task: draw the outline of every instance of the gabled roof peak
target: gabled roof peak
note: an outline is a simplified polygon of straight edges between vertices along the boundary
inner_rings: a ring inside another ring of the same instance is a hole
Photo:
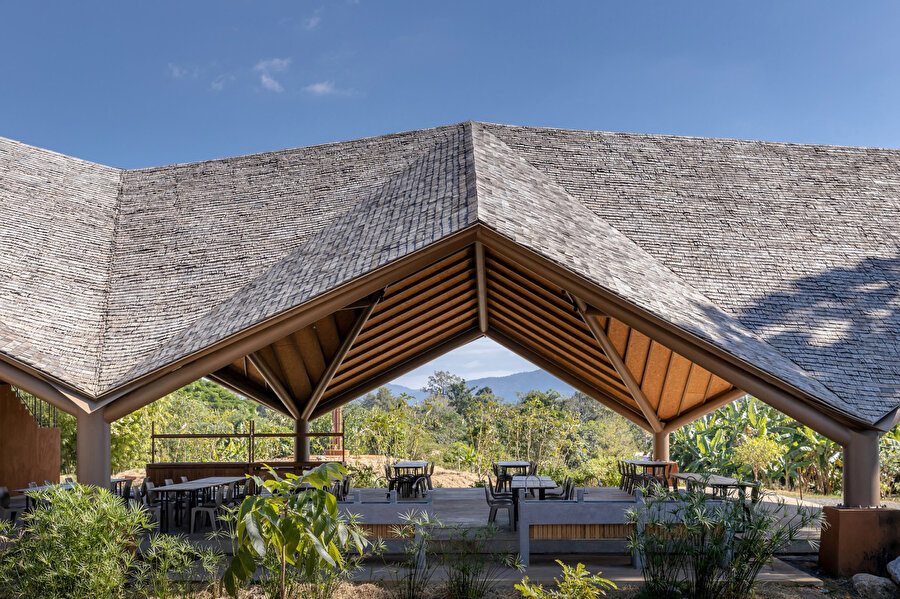
[[[0,139],[0,215],[11,231],[1,242],[0,352],[89,397],[100,397],[140,377],[467,228],[484,226],[620,297],[843,411],[873,422],[900,403],[900,352],[896,343],[900,319],[892,307],[900,293],[896,264],[900,243],[900,151],[521,127],[466,121],[456,125],[202,162],[132,170],[112,169]],[[844,292],[828,273],[851,273],[873,263],[889,265],[854,276],[888,291],[863,294],[855,305],[835,301]],[[786,312],[822,322],[817,339],[779,316]],[[863,318],[872,325],[863,332],[852,327]],[[867,315],[883,313],[876,323]]]

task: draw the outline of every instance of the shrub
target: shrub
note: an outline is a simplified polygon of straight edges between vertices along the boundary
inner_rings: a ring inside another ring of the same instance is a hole
[[[734,458],[737,463],[748,468],[752,471],[754,477],[754,481],[758,481],[760,472],[768,469],[774,463],[781,453],[781,447],[775,440],[764,436],[755,436],[747,438],[739,445],[734,449]]]
[[[447,571],[447,591],[450,599],[480,599],[497,586],[499,580],[496,574],[503,568],[523,568],[516,557],[488,551],[488,541],[497,535],[497,529],[492,525],[487,527],[470,528],[454,527],[451,531],[450,539],[442,545],[442,552]]]
[[[382,476],[380,477],[373,466],[364,464],[358,464],[347,466],[348,474],[351,478],[354,487],[359,488],[369,488],[381,486],[386,486]]]
[[[34,510],[21,515],[22,526],[3,543],[8,548],[0,561],[4,564],[0,569],[5,579],[5,585],[12,596],[74,599],[104,597],[122,597],[133,563],[139,535],[149,528],[149,516],[146,511],[127,506],[116,496],[105,489],[76,485],[69,490],[53,487],[29,494],[38,503]]]
[[[153,535],[150,539],[147,549],[143,551],[134,576],[134,587],[140,590],[141,596],[157,599],[182,598],[206,596],[207,592],[217,597],[216,583],[223,557],[218,551],[211,549],[199,549],[182,536],[170,535]],[[194,578],[200,578],[203,582],[195,582]]]
[[[530,599],[593,599],[606,595],[606,590],[617,588],[615,584],[608,580],[601,577],[599,573],[591,575],[580,562],[574,569],[559,560],[555,560],[563,569],[562,580],[553,578],[558,590],[545,590],[542,585],[530,585],[528,577],[523,578],[520,584],[516,584],[515,588],[520,591],[522,597]]]
[[[252,477],[258,488],[265,488],[272,494],[268,496],[251,496],[244,499],[238,511],[234,534],[237,549],[231,562],[223,576],[223,584],[230,595],[237,597],[238,588],[251,578],[259,565],[268,566],[277,580],[270,586],[273,596],[284,599],[307,585],[315,588],[325,570],[333,570],[343,574],[347,566],[346,553],[353,550],[362,555],[367,543],[362,532],[352,521],[348,521],[339,514],[335,497],[327,491],[335,480],[341,480],[347,469],[337,463],[328,463],[306,472],[301,477],[289,473],[284,480],[269,467],[271,478],[264,480],[259,477]]]
[[[699,599],[739,599],[754,596],[757,574],[775,553],[797,539],[802,528],[822,523],[820,513],[796,505],[796,515],[789,515],[783,500],[778,499],[774,507],[736,499],[710,500],[701,488],[679,493],[656,488],[653,496],[647,497],[644,510],[630,510],[629,519],[636,529],[630,537],[630,545],[644,560],[643,574],[645,583],[642,597],[660,598],[689,597]]]
[[[395,583],[394,594],[399,599],[419,599],[424,595],[434,570],[434,564],[427,559],[434,528],[441,526],[440,522],[427,512],[412,510],[400,516],[405,523],[391,527],[391,531],[394,536],[403,540],[404,559],[401,563],[401,568],[394,571]]]

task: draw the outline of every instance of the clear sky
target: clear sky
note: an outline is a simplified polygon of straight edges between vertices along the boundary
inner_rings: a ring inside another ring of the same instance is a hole
[[[650,2],[423,1],[216,2],[18,2],[0,0],[0,135],[105,164],[130,168],[197,160],[340,140],[451,123],[469,119],[525,125],[887,147],[900,147],[900,2]],[[440,366],[472,378],[528,369],[529,365],[482,341],[444,359]],[[399,381],[417,387],[425,376],[420,371]]]

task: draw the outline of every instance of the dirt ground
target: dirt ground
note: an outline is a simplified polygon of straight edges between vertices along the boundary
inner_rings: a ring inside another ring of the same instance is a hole
[[[469,488],[474,486],[478,479],[476,474],[469,472],[449,470],[436,466],[432,480],[435,487],[442,488]],[[375,468],[377,473],[381,473],[384,465],[384,459],[382,456],[370,455],[364,455],[360,456],[348,456],[346,463],[356,465],[366,465]]]
[[[808,586],[800,586],[773,584],[759,585],[756,597],[760,599],[820,599],[824,596],[831,596],[842,599],[859,599],[850,589],[849,584],[845,581],[829,581],[824,588]],[[338,590],[335,599],[389,599],[393,596],[389,589],[370,583],[359,585],[345,585]],[[485,599],[521,599],[521,594],[510,585],[495,588]],[[614,591],[608,591],[606,596],[615,599],[632,599],[638,595],[639,587],[625,587]],[[442,587],[435,587],[432,592],[422,599],[441,599],[446,596]]]

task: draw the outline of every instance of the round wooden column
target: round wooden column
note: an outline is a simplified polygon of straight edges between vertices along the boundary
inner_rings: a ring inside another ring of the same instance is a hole
[[[295,441],[294,458],[296,462],[310,462],[310,448],[309,437],[296,436]],[[295,433],[308,433],[309,421],[304,419],[297,419],[295,422]]]
[[[843,446],[843,477],[844,505],[848,507],[875,507],[881,505],[880,490],[879,451],[879,434],[875,431],[853,431],[850,436],[850,442]]]
[[[103,410],[101,409],[89,414],[83,413],[77,415],[76,443],[77,459],[76,474],[79,483],[93,485],[108,489],[111,475],[111,440],[110,423],[105,421]]]
[[[653,460],[670,461],[669,440],[670,440],[669,433],[661,432],[653,433]]]

